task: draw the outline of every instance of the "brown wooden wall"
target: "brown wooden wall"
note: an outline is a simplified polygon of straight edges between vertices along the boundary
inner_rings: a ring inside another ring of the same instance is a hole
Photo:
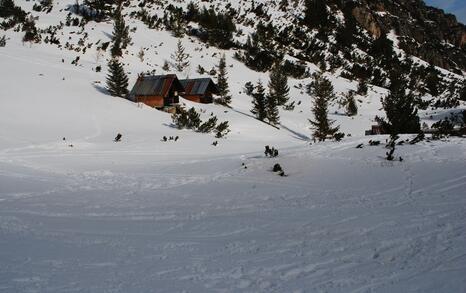
[[[202,96],[200,95],[184,95],[183,98],[184,98],[191,101],[195,102],[200,103],[201,101]]]
[[[137,96],[136,99],[137,102],[140,102],[152,107],[160,108],[164,106],[164,98],[161,96]]]
[[[191,101],[199,103],[212,103],[213,101],[213,100],[212,96],[206,95],[207,96],[201,95],[183,95],[183,99],[184,98]]]

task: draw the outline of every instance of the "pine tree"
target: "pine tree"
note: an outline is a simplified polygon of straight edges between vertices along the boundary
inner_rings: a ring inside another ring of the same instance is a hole
[[[328,136],[334,136],[337,132],[340,126],[332,127],[334,121],[328,120],[328,102],[334,98],[333,86],[332,86],[331,82],[320,74],[314,76],[314,81],[309,85],[308,92],[314,96],[314,102],[313,106],[312,111],[314,115],[314,120],[309,120],[314,130],[313,136],[320,141],[324,141]]]
[[[276,98],[269,95],[268,94],[266,102],[266,107],[267,119],[270,124],[274,125],[279,124],[279,112],[278,108],[277,99]]]
[[[121,4],[116,10],[114,17],[114,23],[112,39],[113,43],[111,51],[112,57],[121,56],[122,54],[122,50],[126,48],[131,41],[129,34],[129,27],[125,23],[124,19],[121,13]]]
[[[350,91],[346,97],[346,102],[345,100],[346,106],[346,113],[348,116],[352,116],[357,115],[358,111],[357,105],[354,96],[354,91]]]
[[[268,85],[269,89],[269,96],[277,101],[277,105],[281,106],[287,103],[289,99],[289,93],[288,78],[284,73],[281,64],[277,63],[272,69],[269,76],[270,80]]]
[[[265,89],[263,86],[261,81],[258,81],[258,82],[253,93],[252,94],[253,99],[252,104],[253,102],[253,108],[251,111],[256,117],[259,120],[264,121],[267,117],[267,112],[266,105],[267,103],[266,98]]]
[[[224,105],[229,105],[231,102],[231,96],[229,93],[229,87],[227,78],[226,65],[226,59],[224,54],[220,59],[218,67],[217,84],[218,90],[219,88],[220,103]]]
[[[183,71],[188,67],[190,63],[189,61],[190,55],[186,53],[185,54],[185,49],[183,45],[182,44],[181,40],[178,40],[177,44],[177,48],[175,52],[171,55],[173,65],[179,73]]]
[[[196,129],[200,126],[201,122],[202,122],[200,118],[200,114],[196,111],[194,107],[192,107],[187,111],[188,117],[188,123],[186,127],[189,129]]]
[[[109,73],[107,77],[107,88],[112,96],[125,97],[128,93],[128,78],[125,72],[122,64],[115,58],[114,58],[108,62]]]
[[[415,98],[413,94],[406,92],[406,85],[403,76],[396,77],[392,76],[391,78],[392,82],[390,88],[390,94],[381,101],[388,121],[382,120],[382,127],[393,137],[401,133],[418,133],[420,130],[420,124],[415,105]]]

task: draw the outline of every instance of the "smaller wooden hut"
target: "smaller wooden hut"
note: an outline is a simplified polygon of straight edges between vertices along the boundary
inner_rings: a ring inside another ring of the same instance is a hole
[[[180,80],[180,82],[184,88],[184,92],[182,95],[182,97],[191,101],[199,103],[213,103],[213,95],[219,95],[219,90],[216,84],[212,80],[211,78],[199,78],[197,79],[188,79]]]
[[[152,107],[161,109],[161,108],[173,106],[179,103],[179,94],[185,90],[175,74],[170,74],[168,75],[143,76],[139,76],[135,84],[128,97],[128,99],[134,102],[140,102]]]

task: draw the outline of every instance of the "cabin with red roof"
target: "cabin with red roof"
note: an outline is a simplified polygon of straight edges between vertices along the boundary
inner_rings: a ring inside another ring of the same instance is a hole
[[[179,103],[179,95],[185,90],[175,74],[170,74],[168,75],[144,76],[139,76],[133,88],[129,94],[128,99],[134,102],[142,103],[155,108],[161,109],[174,106]]]
[[[199,103],[213,103],[213,95],[219,95],[219,90],[216,84],[212,80],[211,78],[199,78],[197,79],[188,79],[180,80],[180,82],[184,88],[184,93],[183,91],[182,97],[191,101]]]

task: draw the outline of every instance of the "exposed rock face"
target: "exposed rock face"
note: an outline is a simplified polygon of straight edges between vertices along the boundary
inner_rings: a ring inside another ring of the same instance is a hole
[[[410,54],[412,54],[436,65],[450,70],[455,68],[466,71],[466,26],[456,20],[455,16],[449,14],[445,14],[443,10],[427,6],[420,0],[360,0],[352,10],[352,13],[359,25],[370,33],[373,37],[377,38],[393,29],[400,37],[400,47]]]
[[[352,14],[358,23],[372,35],[373,37],[378,38],[382,35],[382,30],[378,22],[374,17],[371,12],[367,7],[359,6],[360,7],[356,7],[352,10]]]

